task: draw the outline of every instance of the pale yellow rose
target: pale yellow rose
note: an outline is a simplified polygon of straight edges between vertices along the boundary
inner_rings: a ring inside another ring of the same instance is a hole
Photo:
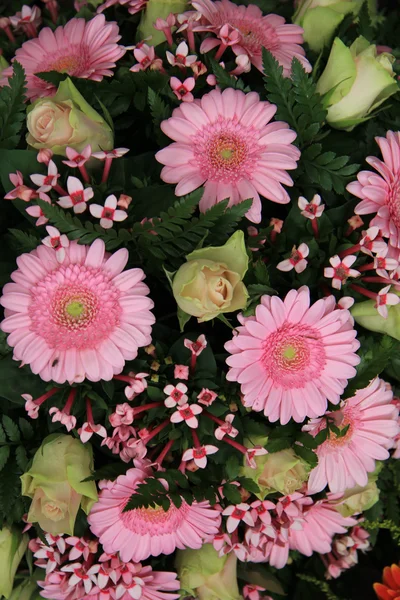
[[[105,121],[86,101],[68,78],[60,83],[57,93],[52,98],[41,98],[32,103],[27,110],[27,122],[28,134],[26,140],[29,145],[37,150],[48,148],[52,150],[54,154],[65,155],[65,150],[67,146],[74,148],[78,152],[90,143],[93,152],[100,150],[110,150],[113,146],[113,134],[111,128]]]
[[[0,530],[0,598],[3,596],[8,599],[12,591],[15,574],[22,558],[26,550],[29,539],[27,535],[20,533],[17,529],[5,527]]]
[[[188,262],[180,267],[173,280],[173,293],[176,301],[181,310],[190,315],[198,317],[199,322],[207,321],[223,313],[236,311],[246,306],[248,295],[242,280],[248,268],[248,259],[244,242],[244,235],[242,231],[236,231],[224,246],[203,248],[195,251],[186,257]]]
[[[261,500],[270,494],[278,492],[285,495],[289,495],[300,489],[308,479],[310,470],[310,465],[297,456],[291,448],[280,451],[255,457],[256,469],[244,466],[241,470],[241,474],[252,479],[260,487],[260,491],[257,495]],[[255,445],[265,446],[268,438],[254,437],[249,442],[245,441],[246,446],[251,446]]]
[[[60,434],[55,434],[47,437],[35,455],[31,469],[21,477],[22,485],[22,494],[31,497],[32,501],[27,520],[31,523],[38,522],[43,530],[52,534],[68,534],[72,536],[77,513],[80,507],[88,514],[92,505],[98,500],[96,485],[93,481],[87,482],[82,481],[91,475],[93,468],[93,458],[90,444],[83,444],[72,436]]]
[[[363,487],[357,486],[353,488],[346,490],[342,498],[338,500],[335,506],[336,510],[345,517],[347,517],[364,512],[373,506],[378,502],[380,491],[375,481],[369,481],[367,485]]]
[[[360,35],[349,48],[338,38],[335,38],[326,67],[317,83],[316,89],[323,97],[323,101],[327,109],[327,122],[334,128],[350,131],[357,125],[367,120],[373,111],[392,95],[399,91],[392,65],[395,61],[395,57],[387,53],[378,54],[376,47]]]
[[[184,596],[187,594],[195,597],[199,600],[242,600],[238,587],[236,570],[237,564],[237,558],[233,552],[227,555],[220,557],[211,544],[205,544],[198,550],[194,550],[190,549],[177,551],[175,563],[182,590],[184,591]]]

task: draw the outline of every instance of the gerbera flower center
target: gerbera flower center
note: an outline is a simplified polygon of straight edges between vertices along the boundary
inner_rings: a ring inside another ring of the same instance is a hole
[[[394,183],[388,198],[388,205],[391,218],[396,226],[400,228],[400,175],[398,175]]]
[[[121,308],[119,303],[120,291],[113,284],[108,273],[99,268],[87,267],[83,265],[71,265],[67,267],[63,264],[53,271],[31,288],[31,304],[29,308],[29,312],[32,322],[31,329],[36,332],[38,336],[44,338],[49,346],[58,350],[94,348],[110,335],[120,322]]]
[[[165,533],[171,533],[176,531],[184,519],[190,508],[184,500],[181,506],[178,510],[171,502],[170,508],[166,511],[161,507],[157,505],[155,507],[141,508],[134,509],[130,511],[123,512],[124,505],[121,508],[121,513],[120,517],[126,528],[136,533],[143,535],[147,534],[154,535],[159,535],[161,531]]]
[[[82,44],[73,46],[72,49],[68,48],[69,54],[58,56],[49,66],[47,62],[47,68],[42,71],[56,71],[62,73],[69,73],[67,74],[78,76],[85,71],[87,62],[86,57],[88,52],[86,47]]]
[[[262,46],[271,52],[280,48],[280,42],[275,30],[272,26],[265,22],[265,20],[260,23],[260,19],[243,18],[243,13],[237,9],[237,15],[233,14],[231,9],[228,14],[224,11],[218,11],[216,20],[220,21],[219,25],[229,24],[233,28],[237,30],[242,34],[242,39],[238,41],[240,45],[248,51],[250,55],[261,54]],[[215,21],[212,25],[218,25]]]
[[[220,116],[217,122],[203,127],[196,136],[196,143],[194,150],[197,162],[203,175],[210,181],[232,184],[239,181],[243,178],[251,178],[257,160],[264,148],[259,145],[254,130],[239,123],[236,118],[228,119]]]
[[[283,387],[303,387],[306,382],[312,380],[320,374],[326,362],[325,350],[318,331],[306,325],[294,324],[285,324],[268,336],[264,343],[265,352],[262,360],[263,364],[269,375],[273,380],[278,380]]]

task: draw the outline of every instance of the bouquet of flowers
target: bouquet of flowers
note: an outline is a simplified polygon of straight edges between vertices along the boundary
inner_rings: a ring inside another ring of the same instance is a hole
[[[217,600],[392,599],[400,597],[400,568],[397,564],[400,529],[400,133],[398,10],[359,0],[279,0],[94,0],[22,2],[10,0],[0,7],[0,244],[1,321],[0,346],[0,596],[14,600],[169,600],[182,599]]]

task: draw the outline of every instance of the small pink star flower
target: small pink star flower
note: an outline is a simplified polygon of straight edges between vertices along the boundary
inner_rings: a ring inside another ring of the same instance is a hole
[[[375,306],[382,317],[386,319],[388,316],[388,312],[387,305],[397,305],[400,301],[400,297],[393,293],[389,293],[390,287],[390,284],[379,291],[378,296],[377,294],[376,302]]]
[[[127,375],[131,378],[131,380],[128,386],[126,386],[124,391],[126,398],[130,401],[134,399],[138,395],[144,391],[147,387],[147,383],[146,378],[150,375],[147,373],[135,373],[131,372]]]
[[[117,204],[117,206],[125,210],[127,210],[132,201],[132,197],[129,196],[125,194],[120,194]]]
[[[28,394],[22,394],[22,396],[25,400],[25,409],[28,415],[31,419],[37,419],[39,414],[40,404],[39,404],[34,401],[32,396]]]
[[[206,468],[207,462],[207,456],[214,454],[218,452],[218,448],[213,445],[206,445],[193,448],[187,450],[183,453],[182,460],[186,462],[186,461],[193,460],[196,466],[202,469]]]
[[[379,227],[375,226],[370,228],[367,230],[362,232],[362,237],[359,243],[361,252],[362,252],[372,257],[372,253],[385,253],[387,250],[387,245],[384,241],[380,234]]]
[[[197,60],[197,55],[188,55],[189,51],[188,44],[183,40],[178,46],[176,50],[175,55],[167,50],[166,55],[168,61],[172,66],[176,66],[180,68],[189,67]]]
[[[255,524],[252,516],[251,515],[251,508],[249,504],[245,503],[240,503],[235,506],[231,505],[226,508],[222,511],[222,515],[228,516],[227,523],[227,530],[229,534],[235,531],[242,520],[245,523],[250,526],[254,526]]]
[[[257,465],[255,460],[255,456],[259,456],[268,454],[268,451],[264,448],[259,446],[255,446],[252,448],[248,448],[245,457],[245,461],[246,465],[253,469],[257,469]]]
[[[260,595],[260,592],[265,592],[267,588],[264,588],[258,585],[252,584],[246,584],[243,589],[244,600],[272,600],[271,596]]]
[[[156,56],[154,47],[143,43],[140,47],[136,47],[133,52],[134,56],[138,63],[134,65],[129,70],[133,72],[137,72],[148,69],[155,70],[160,70],[162,67],[162,60]]]
[[[304,197],[298,197],[298,205],[301,211],[301,215],[308,219],[313,220],[321,216],[324,210],[325,206],[324,204],[321,204],[321,198],[319,194],[315,194],[310,202]]]
[[[329,259],[331,266],[324,269],[324,277],[328,278],[332,278],[332,287],[339,290],[341,289],[343,283],[345,283],[349,277],[357,277],[361,274],[359,271],[350,268],[354,263],[357,259],[357,257],[353,255],[349,255],[345,257],[341,260],[337,254]]]
[[[80,180],[73,176],[68,176],[67,183],[68,196],[63,196],[59,198],[58,203],[62,208],[69,208],[73,207],[74,213],[78,214],[83,213],[86,209],[86,204],[94,195],[93,189],[90,187],[85,188]]]
[[[158,18],[156,20],[154,24],[153,22],[153,27],[157,30],[163,32],[169,45],[172,45],[173,41],[171,28],[175,26],[176,20],[174,13],[170,13],[166,19]]]
[[[49,413],[52,417],[52,421],[53,423],[57,422],[61,422],[66,428],[68,432],[76,427],[76,418],[73,416],[61,410],[54,406],[50,408]]]
[[[110,229],[113,225],[114,221],[120,222],[126,219],[128,215],[125,211],[116,208],[117,206],[117,199],[115,195],[111,195],[107,197],[105,202],[104,207],[100,205],[96,204],[91,204],[89,208],[92,215],[93,216],[100,219],[100,225],[105,229]]]
[[[36,226],[40,226],[45,224],[49,221],[45,216],[41,208],[37,205],[33,206],[26,207],[26,212],[32,217],[37,218]],[[46,194],[40,191],[39,198],[47,203],[51,204],[51,198]]]
[[[236,68],[229,73],[236,76],[243,74],[241,73],[246,73],[250,72],[251,68],[251,63],[250,59],[247,54],[241,54],[235,58]]]
[[[252,513],[253,518],[255,522],[259,519],[266,525],[269,525],[271,522],[271,515],[269,511],[275,509],[275,505],[273,502],[265,500],[266,501],[257,500],[251,503]]]
[[[189,349],[192,353],[193,354],[198,357],[201,353],[207,346],[207,341],[204,334],[203,334],[198,337],[196,341],[193,342],[193,341],[189,339],[185,339],[184,342],[184,346]]]
[[[92,154],[91,145],[89,144],[80,152],[78,152],[74,149],[70,147],[66,147],[66,153],[68,160],[61,161],[66,165],[72,168],[81,167],[88,161]]]
[[[111,424],[114,428],[119,427],[122,425],[131,425],[134,420],[134,410],[129,404],[125,402],[125,403],[116,405],[115,412],[109,416],[109,420]]]
[[[64,260],[66,255],[65,248],[69,247],[69,239],[64,233],[62,236],[57,228],[51,226],[47,226],[46,230],[49,235],[42,240],[42,243],[47,246],[56,250],[56,257],[58,262],[62,263]]]
[[[302,272],[306,269],[308,262],[306,259],[309,253],[309,247],[305,243],[301,243],[297,249],[295,245],[292,250],[291,257],[282,261],[277,264],[277,268],[278,270],[287,272],[293,269],[298,273]]]
[[[279,234],[281,233],[284,222],[283,220],[276,218],[271,218],[269,225],[273,227],[273,232],[277,234]]]
[[[186,404],[178,407],[178,410],[171,415],[170,420],[173,423],[178,423],[184,421],[190,428],[195,429],[198,427],[198,420],[196,415],[200,414],[203,410],[199,405],[195,404],[190,405],[186,403]]]
[[[37,174],[31,175],[30,178],[35,185],[39,186],[37,192],[48,192],[57,186],[57,182],[59,177],[58,170],[56,165],[53,160],[50,160],[48,164],[48,175]]]
[[[215,392],[212,391],[207,388],[203,388],[199,395],[197,397],[199,403],[202,404],[207,407],[211,406],[212,404],[218,396]]]
[[[82,443],[85,443],[90,440],[93,434],[96,434],[103,438],[107,438],[107,431],[102,425],[98,424],[97,425],[93,423],[85,422],[79,430],[78,428],[78,433],[80,437]]]
[[[344,296],[338,300],[338,307],[342,309],[350,309],[353,305],[355,301],[353,300],[355,299],[349,296]]]
[[[53,151],[52,150],[47,148],[44,148],[39,150],[37,157],[37,161],[46,165],[48,165],[49,161],[50,161],[53,155]]]
[[[175,386],[170,384],[165,387],[163,391],[168,396],[164,402],[165,406],[169,408],[173,408],[178,405],[181,406],[187,403],[188,397],[186,393],[188,389],[186,385],[182,383],[179,383]]]
[[[68,545],[72,547],[67,558],[71,561],[78,560],[82,555],[86,562],[90,553],[96,553],[96,551],[98,544],[97,542],[93,540],[87,541],[83,538],[72,536],[69,537],[64,540]]]
[[[9,191],[4,197],[4,199],[9,200],[20,199],[26,202],[30,201],[35,192],[34,190],[24,185],[23,180],[23,176],[20,171],[16,171],[16,173],[10,173],[9,178],[11,182],[15,187],[15,188]]]
[[[398,270],[399,265],[399,261],[394,258],[386,256],[387,252],[384,252],[385,256],[378,254],[374,259],[373,265],[376,270],[378,276],[388,278],[389,276],[389,272]]]
[[[172,90],[178,99],[184,102],[194,102],[194,97],[191,92],[195,86],[195,81],[194,77],[186,78],[184,82],[182,82],[176,77],[171,77],[170,81],[170,85]]]
[[[69,564],[61,568],[61,571],[68,573],[72,573],[68,581],[69,588],[73,588],[79,584],[83,584],[86,594],[89,594],[94,584],[96,585],[97,580],[96,575],[100,569],[100,565],[98,564],[94,565],[87,570],[82,564],[77,562],[75,563]]]
[[[129,152],[129,148],[120,147],[122,148],[118,148],[108,151],[101,151],[95,152],[91,155],[95,158],[99,160],[103,160],[119,158],[123,156],[128,152]]]
[[[239,431],[234,427],[233,427],[232,423],[235,417],[236,416],[232,414],[228,414],[225,418],[225,423],[217,428],[214,433],[216,439],[221,440],[227,435],[232,438],[234,438],[238,435]]]
[[[174,378],[177,379],[188,380],[189,376],[189,367],[184,365],[175,365],[174,370]]]

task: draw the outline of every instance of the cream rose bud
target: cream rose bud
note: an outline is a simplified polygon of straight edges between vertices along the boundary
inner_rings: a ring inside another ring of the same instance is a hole
[[[362,302],[358,302],[353,305],[350,311],[356,322],[358,324],[368,330],[381,333],[386,334],[400,341],[400,304],[392,305],[387,305],[388,316],[385,318],[378,313],[374,299]],[[400,297],[400,292],[392,288],[393,292]]]
[[[243,600],[238,588],[236,568],[237,568],[237,558],[233,552],[227,555],[221,557],[211,544],[205,544],[198,550],[194,550],[190,549],[177,551],[175,564],[183,593],[183,598],[187,595],[195,597],[199,600]]]
[[[17,529],[13,528],[4,527],[0,531],[0,599],[3,595],[7,600],[10,596],[12,591],[15,574],[19,564],[26,550],[29,539],[27,535],[20,533]]]
[[[370,45],[368,41],[361,36],[355,40],[349,49],[339,38],[335,38],[327,64],[317,84],[317,90],[324,98],[324,104],[328,110],[327,121],[332,127],[349,131],[359,124],[367,120],[373,111],[398,90],[398,86],[392,66],[395,57],[387,53],[377,54],[376,45]]]
[[[364,1],[365,0],[301,0],[292,21],[301,26],[304,31],[304,39],[314,52],[320,52],[323,48],[331,43],[335,31],[346,15],[350,14],[357,15]],[[377,10],[374,6],[374,0],[369,2],[370,14],[374,14]]]
[[[246,306],[248,295],[242,280],[248,268],[248,257],[246,251],[243,231],[237,231],[229,239],[224,246],[203,248],[195,251],[186,257],[188,262],[182,265],[174,276],[172,288],[175,299],[180,309],[190,315],[198,317],[199,322],[204,322],[226,312],[231,312],[242,309]]]
[[[31,579],[28,579],[13,589],[9,600],[34,600],[42,598],[39,594],[39,589],[37,583]]]
[[[260,491],[257,495],[262,500],[270,494],[278,492],[284,495],[289,495],[302,488],[303,484],[308,480],[310,470],[310,466],[298,456],[295,453],[291,448],[280,451],[255,457],[256,469],[252,469],[249,467],[242,467],[241,471],[243,475],[250,478],[258,484]],[[265,446],[267,442],[267,438],[261,438],[257,439],[251,438],[251,445],[258,445]]]
[[[54,535],[59,534],[73,534],[76,516],[80,507],[88,514],[92,505],[97,501],[98,497],[95,483],[82,481],[90,476],[93,469],[93,458],[90,444],[83,444],[72,436],[61,434],[53,434],[46,438],[34,457],[32,465],[28,472],[21,476],[23,495],[29,496],[32,500],[27,519],[31,523],[38,523],[43,530]]]
[[[346,491],[342,498],[338,499],[335,505],[336,510],[345,517],[347,517],[359,514],[369,509],[378,502],[380,491],[375,481],[370,480],[367,485],[363,487],[357,486]]]
[[[67,146],[72,147],[79,152],[90,143],[93,152],[101,150],[110,150],[113,146],[113,134],[111,128],[105,121],[86,101],[68,78],[60,83],[57,93],[52,98],[40,98],[30,105],[27,110],[27,122],[28,134],[26,139],[28,144],[37,150],[50,148],[55,154],[64,155]]]

